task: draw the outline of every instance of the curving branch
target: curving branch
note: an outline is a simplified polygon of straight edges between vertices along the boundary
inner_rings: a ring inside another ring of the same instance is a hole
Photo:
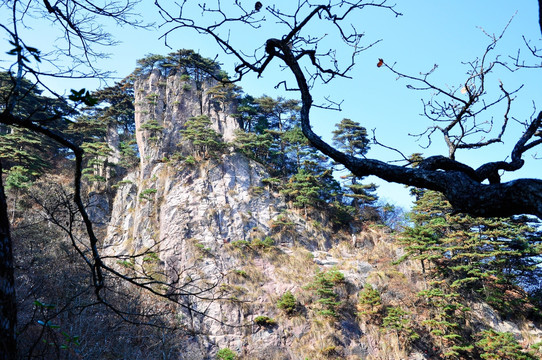
[[[516,171],[523,166],[525,152],[541,144],[542,140],[537,138],[542,126],[542,112],[531,121],[512,151],[511,160],[487,163],[476,169],[455,160],[455,154],[458,149],[477,149],[501,141],[509,122],[510,103],[519,89],[507,90],[502,83],[499,88],[501,95],[492,100],[485,101],[487,75],[497,67],[509,69],[508,65],[500,61],[498,57],[489,62],[488,57],[502,35],[491,37],[491,42],[481,58],[470,63],[471,69],[463,88],[447,91],[431,83],[429,77],[436,67],[420,77],[407,75],[386,64],[386,68],[401,77],[422,85],[409,87],[418,90],[431,90],[449,99],[443,102],[435,100],[424,103],[426,114],[435,124],[425,132],[429,137],[436,131],[441,132],[449,148],[448,157],[436,156],[425,159],[415,168],[395,165],[375,159],[356,158],[343,153],[327,143],[312,130],[310,112],[314,105],[311,93],[314,76],[322,78],[325,83],[337,76],[346,77],[346,72],[352,67],[346,66],[344,71],[333,62],[327,67],[318,60],[332,52],[319,53],[315,50],[320,41],[316,38],[307,38],[303,34],[311,28],[313,22],[325,20],[338,31],[338,37],[346,44],[352,46],[353,60],[359,53],[359,42],[362,36],[355,28],[350,34],[345,32],[346,19],[366,7],[378,7],[392,12],[396,16],[401,15],[383,1],[377,3],[345,0],[333,4],[313,5],[305,1],[299,2],[295,11],[288,13],[269,7],[265,8],[282,25],[286,24],[286,31],[268,39],[263,47],[266,53],[248,59],[234,44],[222,22],[219,26],[199,26],[195,21],[170,15],[168,21],[177,25],[166,33],[181,28],[189,28],[214,38],[227,54],[235,56],[240,63],[235,69],[239,79],[248,72],[263,73],[271,62],[276,61],[293,73],[302,104],[300,115],[302,131],[314,147],[335,161],[342,164],[358,177],[374,175],[384,180],[443,192],[455,210],[477,216],[509,216],[519,214],[531,214],[542,218],[542,179],[521,179],[501,183],[499,171]],[[477,120],[490,108],[502,102],[506,105],[499,131],[494,137],[486,139],[484,134],[489,134],[494,127],[493,120]],[[242,19],[231,17],[241,23],[250,23],[258,13],[249,13]],[[303,62],[306,56],[313,68]],[[467,139],[477,135],[479,139],[472,141]],[[378,66],[385,65],[381,59]],[[187,3],[181,5],[182,10]],[[222,36],[223,31],[228,37]]]

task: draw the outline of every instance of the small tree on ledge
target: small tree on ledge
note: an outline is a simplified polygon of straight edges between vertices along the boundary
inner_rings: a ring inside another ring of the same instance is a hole
[[[211,127],[211,121],[207,115],[202,115],[189,118],[185,125],[185,129],[180,131],[184,139],[190,142],[193,148],[195,155],[203,158],[214,157],[224,149],[225,144],[222,139],[222,135],[218,133],[213,129]]]

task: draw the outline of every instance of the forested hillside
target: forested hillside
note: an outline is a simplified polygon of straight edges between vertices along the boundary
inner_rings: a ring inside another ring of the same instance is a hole
[[[540,273],[541,229],[536,217],[480,218],[456,212],[440,193],[412,187],[417,202],[409,213],[379,201],[375,185],[348,171],[315,149],[302,132],[299,101],[267,96],[253,97],[229,82],[217,62],[190,50],[179,50],[166,55],[151,55],[138,61],[138,67],[123,81],[95,92],[71,94],[82,105],[77,111],[56,99],[49,98],[29,82],[23,82],[25,101],[18,103],[13,113],[47,120],[48,128],[84,150],[81,197],[99,242],[88,245],[86,223],[73,199],[73,154],[63,145],[19,127],[1,125],[0,152],[14,247],[19,358],[42,359],[539,359],[542,353]],[[364,157],[372,144],[366,128],[355,119],[342,119],[333,132],[333,145],[349,156]],[[8,97],[14,86],[13,74],[1,73],[0,97]],[[411,167],[424,163],[419,153],[412,156]],[[104,279],[97,282],[97,260]]]

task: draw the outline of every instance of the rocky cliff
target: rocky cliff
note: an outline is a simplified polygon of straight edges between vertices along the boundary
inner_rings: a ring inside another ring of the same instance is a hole
[[[232,115],[234,104],[219,104],[208,91],[214,85],[211,81],[199,85],[178,75],[164,76],[156,69],[147,76],[135,81],[136,132],[141,161],[139,169],[124,179],[116,194],[104,244],[108,254],[127,255],[142,253],[156,254],[153,264],[173,283],[183,283],[183,292],[177,299],[180,305],[174,316],[193,334],[178,339],[179,359],[215,359],[219,349],[228,349],[244,359],[299,359],[312,358],[371,359],[431,358],[431,350],[422,343],[405,351],[407,341],[399,331],[380,332],[369,322],[361,322],[357,315],[358,295],[367,282],[379,290],[383,299],[394,304],[413,303],[416,291],[427,287],[413,264],[391,265],[402,253],[392,243],[392,234],[374,227],[355,234],[345,230],[337,231],[328,223],[325,214],[315,218],[306,217],[290,208],[282,196],[261,180],[269,177],[264,167],[229,147],[220,156],[199,159],[194,163],[173,160],[175,153],[181,157],[188,155],[180,132],[189,118],[205,114],[211,119],[212,127],[226,142],[232,140],[238,124]],[[322,274],[339,270],[344,276],[328,288],[337,302],[334,316],[325,316],[326,306],[319,288]],[[482,325],[486,316],[492,319],[494,327],[507,327],[520,337],[523,331],[512,323],[504,323],[492,309],[484,308],[487,314],[477,321]],[[296,298],[293,311],[286,311],[276,304],[288,291]],[[144,259],[139,258],[133,266],[146,267]]]
[[[209,318],[192,316],[189,310],[181,310],[197,331],[207,333],[192,346],[193,358],[206,358],[221,348],[227,348],[256,357],[268,358],[270,349],[278,354],[292,353],[292,358],[297,358],[294,342],[305,343],[304,334],[310,332],[311,324],[294,319],[273,329],[253,324],[257,315],[276,316],[279,312],[273,304],[286,291],[299,289],[313,276],[317,262],[328,267],[338,264],[338,260],[328,260],[326,252],[337,242],[336,235],[318,228],[317,222],[304,219],[289,209],[282,197],[261,181],[268,176],[263,166],[234,151],[227,151],[218,158],[205,159],[194,165],[181,164],[166,160],[176,153],[184,153],[180,131],[190,117],[205,114],[212,120],[212,126],[226,141],[231,140],[238,126],[229,109],[221,109],[206,91],[211,86],[207,83],[199,95],[193,82],[181,80],[180,76],[163,77],[156,69],[147,77],[134,82],[137,138],[141,161],[138,172],[130,174],[124,179],[115,197],[105,245],[109,254],[133,254],[151,249],[159,254],[160,264],[170,278],[189,273],[208,283],[220,282],[218,288],[202,297],[215,300],[200,300],[188,295],[184,300],[187,306],[206,314]],[[349,276],[360,287],[371,266],[363,262],[352,260],[352,270]],[[358,326],[353,322],[346,327],[352,334],[346,334],[342,340],[352,348],[345,353],[363,353],[363,346],[348,339],[354,334],[360,334]]]

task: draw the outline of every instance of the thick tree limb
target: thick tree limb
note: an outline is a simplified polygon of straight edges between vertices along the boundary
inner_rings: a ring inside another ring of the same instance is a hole
[[[321,78],[325,84],[336,76],[344,77],[350,66],[342,72],[337,65],[337,58],[332,56],[329,69],[319,63],[319,59],[328,56],[334,49],[322,53],[316,51],[319,39],[303,33],[313,19],[326,20],[338,30],[340,40],[352,47],[353,57],[360,52],[359,41],[361,35],[354,28],[351,34],[344,32],[342,22],[353,12],[369,6],[382,8],[393,12],[396,16],[401,15],[383,2],[374,3],[339,1],[333,5],[328,4],[320,5],[301,2],[291,14],[282,12],[273,6],[264,8],[287,28],[285,32],[267,40],[264,47],[266,54],[259,56],[246,56],[230,42],[230,32],[226,24],[229,20],[255,27],[254,23],[264,22],[264,18],[254,18],[255,13],[244,12],[242,17],[228,17],[218,3],[218,11],[225,18],[218,22],[210,22],[209,26],[197,25],[193,19],[182,17],[186,1],[181,6],[180,15],[169,15],[165,8],[159,7],[168,16],[165,21],[175,25],[165,35],[178,28],[190,28],[215,39],[226,53],[235,57],[240,62],[235,68],[238,82],[248,71],[261,75],[275,58],[293,73],[302,103],[300,115],[302,131],[314,147],[337,162],[342,164],[358,177],[374,175],[386,181],[439,191],[444,194],[456,210],[476,216],[507,216],[519,214],[531,214],[542,218],[542,179],[522,179],[501,183],[501,172],[518,170],[524,166],[524,152],[542,144],[542,140],[539,136],[541,130],[542,112],[534,119],[514,146],[509,161],[489,162],[475,169],[454,159],[456,149],[476,149],[500,141],[509,122],[509,112],[513,96],[519,89],[508,91],[500,84],[501,96],[487,102],[481,98],[486,93],[485,78],[497,64],[509,70],[508,66],[497,58],[493,61],[488,61],[487,56],[504,33],[493,37],[482,58],[471,63],[470,76],[465,83],[463,90],[469,98],[459,97],[454,89],[447,91],[428,82],[427,78],[432,71],[419,77],[413,77],[395,71],[392,67],[385,66],[400,77],[410,79],[422,84],[417,90],[434,90],[452,101],[424,103],[427,117],[437,123],[447,122],[447,126],[433,125],[428,131],[441,130],[449,147],[449,157],[435,156],[426,159],[415,168],[394,165],[374,159],[355,158],[339,151],[325,142],[311,130],[310,111],[312,106],[311,85],[315,78]],[[488,139],[484,135],[473,142],[467,142],[466,137],[478,134],[489,134],[493,127],[493,121],[476,121],[477,115],[500,103],[506,103],[501,129],[496,136]],[[309,58],[312,69],[305,63],[300,64],[305,58]],[[539,0],[541,14],[540,24],[542,32],[542,0]],[[355,27],[351,23],[344,28]],[[220,36],[222,30],[228,35]]]
[[[17,312],[14,273],[13,244],[11,240],[10,227],[6,200],[3,183],[0,180],[0,356],[6,360],[16,359],[16,339],[15,326],[17,319]],[[2,166],[0,163],[0,179],[2,175]]]
[[[325,142],[312,131],[310,121],[310,111],[312,104],[312,97],[304,74],[296,58],[288,46],[282,40],[272,39],[267,42],[266,49],[271,50],[273,55],[281,54],[281,58],[294,74],[301,94],[302,106],[300,114],[302,131],[314,147],[337,162],[342,164],[358,177],[374,175],[386,181],[439,191],[445,195],[456,211],[468,213],[474,216],[508,216],[520,214],[531,214],[542,218],[542,180],[534,179],[522,179],[500,184],[496,178],[496,169],[519,169],[523,164],[521,156],[529,147],[527,143],[542,124],[542,111],[531,124],[515,146],[511,163],[501,162],[487,164],[476,171],[465,165],[451,159],[444,161],[442,156],[434,158],[417,168],[410,168],[389,164],[378,160],[354,158],[339,151]],[[490,179],[491,184],[481,184],[484,179]]]

